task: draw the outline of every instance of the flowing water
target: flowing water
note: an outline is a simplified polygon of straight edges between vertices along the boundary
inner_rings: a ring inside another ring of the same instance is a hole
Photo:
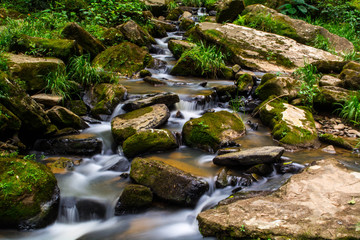
[[[82,160],[81,164],[65,174],[57,174],[57,178],[61,193],[61,199],[58,219],[55,223],[43,229],[27,232],[20,232],[13,230],[0,231],[0,239],[62,240],[81,239],[203,239],[198,229],[196,217],[199,212],[214,206],[221,200],[227,198],[235,187],[228,187],[224,189],[215,189],[214,179],[219,168],[211,163],[215,155],[183,146],[172,152],[155,154],[148,156],[155,159],[159,159],[190,173],[204,178],[210,185],[209,191],[202,196],[195,208],[181,208],[167,205],[163,203],[156,203],[155,206],[142,213],[114,216],[114,209],[118,199],[124,187],[129,183],[129,179],[122,176],[130,171],[130,164],[128,160],[114,143],[111,133],[110,121],[105,121],[100,124],[93,124],[83,133],[92,133],[103,139],[103,146],[102,153]],[[160,92],[173,92],[178,94],[181,100],[171,111],[171,116],[164,128],[180,132],[185,122],[192,118],[200,117],[203,111],[210,108],[223,111],[226,106],[215,99],[213,92],[214,86],[234,83],[230,81],[177,77],[167,74],[173,65],[175,61],[167,47],[167,41],[171,38],[181,39],[183,35],[176,33],[170,33],[168,38],[157,39],[156,52],[152,57],[165,61],[166,65],[156,70],[151,70],[155,78],[166,79],[168,84],[164,86],[150,86],[139,79],[125,79],[121,82],[129,91],[130,95],[137,95]],[[333,157],[343,161],[349,167],[359,170],[356,159],[348,151],[337,149],[337,155],[332,155],[316,150],[307,150],[294,153],[286,152],[283,158],[287,159],[299,164],[306,164],[315,160]],[[244,148],[277,144],[272,140],[269,130],[261,124],[258,119],[252,119],[249,115],[241,114],[244,122],[248,120],[259,123],[259,127],[256,132],[247,126],[247,135],[242,138],[241,143]],[[274,172],[270,176],[260,179],[249,187],[243,189],[243,191],[258,190],[275,190],[289,178],[291,174],[279,175]],[[123,112],[120,104],[115,110],[110,119]],[[174,118],[178,110],[184,115],[184,119]],[[200,87],[199,82],[208,81],[207,87]]]

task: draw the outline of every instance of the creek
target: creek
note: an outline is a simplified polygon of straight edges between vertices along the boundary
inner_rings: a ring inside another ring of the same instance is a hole
[[[174,152],[151,154],[150,157],[163,160],[169,164],[203,178],[210,183],[210,190],[201,197],[195,208],[181,208],[158,202],[151,208],[144,212],[119,216],[115,216],[115,207],[122,190],[131,181],[123,175],[130,172],[130,162],[115,145],[111,134],[110,119],[122,112],[120,103],[108,121],[103,121],[99,124],[93,124],[83,133],[93,133],[103,140],[103,146],[102,153],[82,160],[81,164],[65,174],[56,174],[61,193],[61,199],[58,219],[55,223],[45,228],[28,232],[20,232],[13,230],[0,231],[0,239],[58,240],[87,239],[203,239],[198,229],[196,217],[199,212],[214,206],[221,200],[227,198],[237,186],[220,189],[215,189],[215,177],[219,168],[211,163],[214,155],[182,145]],[[167,74],[176,61],[167,47],[167,41],[171,38],[183,39],[180,33],[170,33],[168,37],[161,39],[157,39],[156,52],[151,55],[155,58],[165,61],[165,65],[156,70],[150,70],[155,78],[166,79],[167,86],[151,86],[139,79],[124,79],[120,82],[127,88],[130,96],[161,92],[173,92],[179,95],[181,100],[171,111],[171,117],[163,127],[173,131],[181,132],[182,126],[191,118],[200,117],[203,111],[210,108],[231,111],[226,104],[218,102],[213,95],[213,87],[226,84],[231,85],[233,81],[203,79],[187,77],[178,77]],[[294,153],[286,152],[283,157],[296,163],[304,165],[320,159],[335,157],[350,167],[359,170],[355,157],[348,151],[336,148],[336,155],[326,153],[319,150],[306,150]],[[247,124],[247,134],[241,140],[242,148],[246,148],[270,145],[278,145],[272,139],[269,129],[261,124],[260,119],[254,119],[250,115],[240,113],[244,122],[250,120],[259,124],[258,130],[252,130]],[[260,179],[248,187],[244,187],[241,191],[262,190],[277,190],[292,174],[279,175],[275,171],[268,176]],[[178,110],[184,115],[184,119],[174,118]],[[201,87],[198,83],[207,81],[206,87]]]

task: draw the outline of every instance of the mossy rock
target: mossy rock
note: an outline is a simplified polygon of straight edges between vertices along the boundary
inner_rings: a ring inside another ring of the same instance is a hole
[[[152,76],[152,74],[149,70],[145,69],[144,69],[140,71],[139,74],[141,78],[150,77]]]
[[[337,109],[339,107],[338,104],[344,104],[347,99],[355,92],[343,88],[331,86],[324,86],[319,88],[320,92],[314,97],[314,108],[317,110],[329,111],[333,111]]]
[[[117,84],[111,84],[103,83],[93,87],[91,97],[91,101],[94,106],[91,110],[92,114],[97,115],[101,114],[105,114],[110,115],[116,107],[124,98],[127,91],[125,87],[123,85]]]
[[[155,44],[156,42],[152,36],[144,29],[135,22],[131,20],[119,26],[117,26],[117,29],[119,29],[127,40],[139,46],[145,46],[149,48],[151,47],[151,44]]]
[[[232,141],[239,138],[245,134],[245,127],[240,117],[232,113],[225,111],[219,111],[221,112],[209,113],[205,113],[202,117],[194,119],[187,121],[183,127],[182,133],[185,143],[189,146],[199,148],[211,152],[216,152],[222,146],[227,144]]]
[[[179,59],[184,52],[191,49],[193,47],[197,45],[188,41],[172,39],[168,42],[168,47],[169,49],[172,53],[176,59]]]
[[[151,189],[145,186],[140,185],[136,184],[128,184],[124,189],[119,200],[120,206],[116,208],[119,209],[115,211],[117,211],[123,209],[125,210],[134,209],[144,208],[150,206],[152,202],[153,198],[153,194],[151,191]]]
[[[185,31],[186,31],[190,29],[195,25],[195,21],[189,18],[183,18],[181,21],[179,26],[180,30]]]
[[[346,149],[351,150],[355,149],[354,148],[351,144],[342,138],[340,137],[335,136],[331,134],[321,134],[320,136],[319,134],[319,139],[323,142],[329,144]]]
[[[23,35],[13,40],[9,50],[17,53],[21,53],[32,52],[37,53],[41,55],[58,58],[66,62],[68,62],[70,58],[76,55],[80,54],[76,41],[72,40],[64,39],[48,39],[36,37],[32,37],[25,35]]]
[[[57,216],[59,200],[59,191],[56,179],[52,173],[47,167],[32,160],[19,159],[13,158],[0,158],[0,224],[2,228],[32,228],[43,227],[54,222]]]
[[[183,14],[183,10],[180,9],[180,8],[176,8],[172,10],[171,10],[169,14],[167,15],[166,20],[174,21],[178,21],[180,16]]]
[[[139,71],[143,69],[152,61],[152,57],[147,51],[140,47],[132,43],[128,42],[125,42],[118,45],[109,48],[104,51],[95,58],[92,63],[93,65],[103,67],[105,70],[118,72],[123,75],[130,76]]]
[[[121,31],[119,29],[115,28],[111,27],[113,28],[108,28],[103,34],[103,41],[102,41],[105,45],[109,46],[113,46],[121,43],[126,40],[125,39],[125,38]]]
[[[157,21],[151,20],[151,24],[149,28],[147,30],[152,37],[157,38],[163,38],[168,36],[165,26],[161,23]]]
[[[257,88],[255,93],[263,101],[267,99],[271,96],[273,95],[278,96],[283,96],[288,98],[289,99],[294,99],[297,95],[300,88],[300,85],[298,81],[292,78],[288,77],[275,77],[271,79],[264,81],[262,80],[260,85]]]
[[[272,96],[261,105],[259,106],[261,119],[263,124],[269,126],[272,130],[273,138],[277,140],[282,145],[287,149],[316,148],[320,146],[318,139],[314,120],[312,114],[308,111],[288,104],[281,100],[272,100],[274,96]]]
[[[339,85],[347,89],[354,90],[360,90],[360,71],[358,71],[344,67],[344,70],[340,73],[339,78],[344,81]]]
[[[80,12],[81,9],[86,9],[88,6],[87,2],[84,0],[59,0],[61,1],[57,1],[61,4],[63,4],[66,10],[66,11],[71,12]]]
[[[79,116],[83,116],[87,114],[87,107],[84,101],[82,100],[71,100],[67,102],[67,108],[75,114]]]
[[[20,130],[21,126],[21,122],[18,117],[17,117],[4,106],[1,103],[0,106],[0,138],[1,140],[5,140],[10,137],[11,137]]]
[[[239,92],[244,93],[249,93],[252,89],[254,85],[254,81],[252,76],[249,74],[245,73],[245,74],[239,76],[239,78],[237,80],[237,88]]]
[[[220,23],[227,22],[231,22],[235,20],[240,13],[244,10],[245,6],[244,1],[242,0],[224,0],[218,4],[217,9],[216,22]]]
[[[168,151],[177,148],[178,146],[177,142],[173,134],[169,130],[165,129],[147,129],[149,130],[140,131],[131,136],[124,141],[123,146],[123,151],[125,155],[130,158],[143,154],[155,152],[159,152]]]
[[[66,128],[70,127],[76,129],[83,129],[89,126],[78,116],[77,115],[66,108],[59,106],[54,106],[53,108],[49,109],[46,113],[52,122],[53,123],[60,129]]]

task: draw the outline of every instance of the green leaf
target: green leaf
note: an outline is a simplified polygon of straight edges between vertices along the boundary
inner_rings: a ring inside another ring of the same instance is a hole
[[[298,5],[300,6],[297,6],[298,10],[304,14],[306,14],[308,11],[306,7],[302,5]]]

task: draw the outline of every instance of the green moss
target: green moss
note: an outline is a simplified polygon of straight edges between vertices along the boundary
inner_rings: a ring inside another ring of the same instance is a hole
[[[40,211],[40,206],[51,199],[57,182],[53,174],[43,165],[31,160],[18,159],[14,158],[0,158],[0,223],[3,225],[15,225],[19,223],[19,221],[28,219],[37,215]]]
[[[102,84],[96,85],[93,90],[94,96],[93,100],[94,108],[90,111],[94,114],[106,114],[110,115],[121,100],[123,100],[126,90],[122,85],[116,84],[108,84],[104,83]]]
[[[246,73],[246,74],[241,75],[237,80],[237,86],[239,91],[247,91],[251,90],[251,89],[253,85],[253,80],[251,75]]]
[[[340,137],[335,136],[331,134],[321,134],[319,137],[319,139],[323,142],[339,147],[344,148],[349,150],[353,150],[353,146],[348,142],[342,138]]]
[[[119,117],[126,120],[137,118],[143,115],[152,111],[154,109],[151,106],[149,107],[147,107],[135,110],[125,114],[120,115]]]
[[[176,8],[172,10],[171,11],[166,18],[168,20],[174,21],[178,21],[179,17],[183,14],[183,12],[180,8]]]
[[[139,208],[147,206],[151,204],[153,197],[153,195],[150,189],[150,188],[140,185],[132,184],[130,184],[125,187],[123,192],[119,200],[121,202],[121,206],[124,207],[130,207]]]
[[[276,74],[268,73],[267,73],[262,76],[260,85],[262,85],[266,83],[267,81],[276,77]]]

